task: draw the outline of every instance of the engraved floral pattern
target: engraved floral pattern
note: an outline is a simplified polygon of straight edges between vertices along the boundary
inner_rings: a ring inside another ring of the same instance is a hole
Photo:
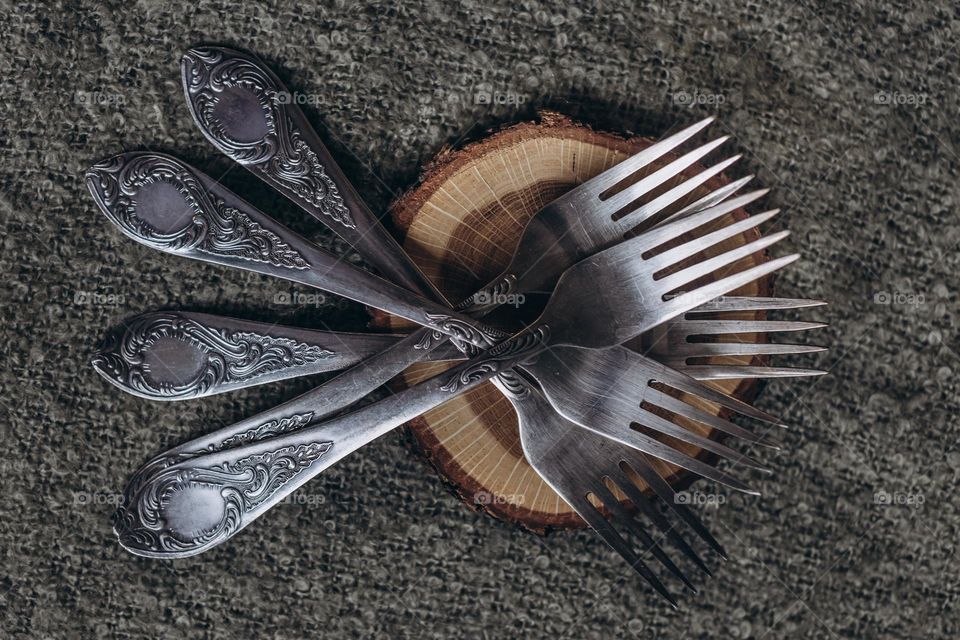
[[[215,256],[236,258],[299,270],[309,269],[310,265],[299,253],[276,235],[251,219],[244,213],[208,192],[195,174],[175,159],[158,154],[141,154],[133,158],[121,156],[96,165],[87,173],[87,180],[104,213],[124,232],[138,241],[157,249],[173,253],[187,253],[195,251]],[[138,215],[137,192],[146,186],[157,182],[167,183],[178,191],[192,214],[183,227],[169,232],[159,231]]]
[[[450,393],[458,393],[475,384],[508,370],[516,365],[525,363],[544,348],[549,338],[549,328],[545,325],[540,325],[534,330],[502,343],[488,350],[485,355],[455,368],[442,382],[440,389]],[[513,377],[506,381],[506,386],[512,390],[522,383],[519,379]]]
[[[93,361],[94,366],[103,374],[122,387],[149,397],[162,397],[168,399],[178,399],[201,396],[213,388],[245,381],[289,367],[301,366],[337,356],[333,351],[284,337],[264,335],[247,331],[237,331],[207,327],[175,312],[146,314],[130,325],[118,338],[118,342],[99,352]],[[144,355],[160,340],[173,339],[182,341],[202,354],[203,364],[191,379],[174,382],[160,379],[152,373]]]
[[[244,516],[282,490],[302,472],[331,449],[333,442],[322,441],[287,446],[207,467],[181,467],[177,465],[193,456],[187,454],[155,460],[141,468],[129,485],[122,504],[115,514],[114,527],[122,545],[142,555],[162,557],[171,553],[186,555],[197,553],[236,533],[244,524]],[[206,498],[205,509],[171,516],[176,510],[178,501],[190,500],[200,493]]]
[[[228,448],[239,445],[247,444],[278,435],[294,431],[308,425],[314,412],[302,413],[283,418],[269,421],[258,426],[224,439],[219,444],[215,449]]]
[[[234,54],[226,58],[214,47],[192,50],[183,60],[186,93],[192,110],[213,143],[225,153],[286,192],[345,228],[356,229],[356,224],[337,187],[314,152],[303,138],[303,134],[285,107],[289,95],[277,81],[252,62]],[[216,108],[224,91],[236,87],[254,95],[261,108],[267,133],[262,138],[252,141],[238,140],[230,135],[227,124],[218,117]]]
[[[504,339],[506,335],[494,329],[477,324],[472,324],[446,314],[437,314],[425,313],[423,326],[431,331],[425,333],[422,339],[415,345],[415,349],[428,350],[434,348],[437,342],[449,339],[462,351],[470,353],[476,344],[492,345]]]

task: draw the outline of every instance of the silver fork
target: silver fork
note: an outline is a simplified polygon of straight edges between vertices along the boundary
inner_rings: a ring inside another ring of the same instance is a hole
[[[786,236],[784,231],[686,267],[658,280],[656,275],[676,264],[686,264],[705,249],[743,231],[745,220],[654,255],[647,253],[722,216],[710,209],[667,223],[577,263],[563,274],[538,321],[513,337],[445,373],[378,402],[320,424],[281,432],[273,425],[265,440],[255,425],[242,432],[247,443],[211,451],[177,449],[145,465],[128,485],[115,525],[122,544],[136,554],[158,557],[179,557],[197,554],[230,538],[294,490],[359,447],[445,401],[521,363],[535,364],[534,358],[550,348],[578,342],[594,348],[577,352],[597,359],[590,365],[615,377],[632,373],[617,370],[624,359],[643,357],[617,345],[666,320],[787,265],[799,256],[783,257],[743,270],[664,301],[662,297],[714,270],[727,267]],[[299,416],[289,418],[297,428],[314,420],[310,410],[323,398],[322,387],[286,404],[282,410]],[[698,462],[669,446],[644,436],[636,441],[645,453],[696,469]],[[746,486],[707,464],[703,475],[749,493]],[[643,290],[643,296],[614,297],[608,294],[622,284]],[[528,383],[502,388],[514,397],[529,392]],[[580,400],[588,406],[598,401],[593,389],[580,391]]]
[[[687,542],[676,526],[660,513],[653,501],[657,499],[684,522],[724,560],[727,556],[723,548],[689,508],[678,501],[675,490],[663,479],[643,453],[587,431],[563,419],[542,419],[549,404],[535,389],[516,400],[533,408],[521,413],[519,431],[525,458],[551,488],[563,498],[603,540],[676,608],[677,601],[624,537],[619,534],[613,524],[617,524],[638,539],[643,549],[648,551],[689,589],[696,593],[695,586],[676,565],[668,560],[660,544],[610,490],[615,486],[650,521],[663,537],[667,538],[707,576],[713,575],[704,560]],[[653,499],[645,496],[626,469],[633,471],[653,493]],[[606,510],[606,514],[587,497],[592,495]]]
[[[701,380],[714,380],[748,378],[797,377],[824,375],[825,371],[807,368],[704,363],[705,358],[741,356],[795,355],[821,352],[827,350],[821,346],[747,341],[718,341],[717,337],[744,334],[805,331],[825,327],[826,323],[771,320],[749,320],[706,317],[705,314],[796,309],[824,306],[825,302],[815,300],[757,297],[725,297],[704,304],[653,330],[645,336],[641,351],[660,362]]]
[[[406,336],[383,333],[357,333],[313,330],[192,312],[160,311],[141,314],[125,322],[121,329],[111,332],[90,363],[103,378],[128,393],[150,400],[181,400],[217,394],[296,377],[336,371],[357,364],[402,340]],[[426,360],[458,360],[466,357],[449,342],[426,355]]]
[[[254,434],[258,437],[281,432],[304,425],[311,419],[315,417],[311,412],[302,413],[270,420],[266,419],[256,425],[246,424],[247,431],[240,431],[226,436],[218,443],[207,444],[207,446],[232,446],[238,443],[248,441]],[[348,404],[355,394],[349,395],[351,384],[345,388],[341,386],[340,397],[336,394],[328,394],[324,399],[328,408]],[[360,371],[364,382],[368,381],[370,370]],[[709,197],[700,201],[701,204],[710,201]],[[719,215],[723,212],[715,211],[715,215]],[[740,205],[735,202],[733,208]],[[352,389],[360,385],[354,384]],[[345,391],[348,395],[344,396]]]
[[[714,202],[721,200],[720,199],[727,197],[730,193],[732,193],[746,182],[746,180],[738,181],[738,183],[735,183],[727,188],[728,190],[725,194],[719,195],[718,199]],[[387,378],[390,375],[385,373],[388,368],[389,370],[389,367],[381,367],[377,369],[374,370],[382,376],[385,375]],[[257,73],[256,69],[251,70],[247,69],[245,73],[248,74],[252,73],[254,77],[258,74]],[[340,398],[341,401],[345,401],[349,394],[345,395],[341,393]],[[265,166],[271,167],[275,167],[276,163],[271,162],[267,162]],[[184,69],[186,70],[187,66],[186,61],[185,62]],[[251,144],[255,145],[259,143],[259,141],[255,142]],[[271,107],[267,106],[268,113]],[[656,212],[654,211],[650,211],[651,215]],[[375,386],[379,383],[373,382],[374,386]],[[185,87],[187,84],[185,79],[185,81]],[[266,160],[270,160],[270,158],[266,158]],[[361,385],[357,385],[358,389]],[[321,170],[322,172],[322,168],[321,166]],[[254,85],[256,84],[255,82]]]
[[[751,468],[770,473],[767,468],[745,455],[661,415],[663,411],[691,422],[702,429],[713,429],[757,445],[778,448],[775,443],[727,420],[705,411],[690,403],[692,398],[770,423],[777,423],[776,418],[670,368],[620,347],[606,350],[602,359],[584,349],[572,347],[556,347],[544,352],[529,370],[535,373],[543,394],[558,413],[576,424],[588,425],[590,430],[638,450],[645,452],[743,492],[756,493],[711,465],[680,455],[672,445],[653,439],[651,432],[694,445],[717,456]],[[644,430],[635,429],[633,425],[640,425]]]
[[[315,330],[192,312],[166,311],[144,313],[124,322],[122,329],[112,332],[90,362],[96,371],[110,383],[127,392],[146,399],[166,401],[192,399],[303,376],[336,371],[357,364],[401,340],[406,336],[374,332],[354,333]],[[822,375],[822,370],[750,365],[697,364],[694,359],[736,355],[799,354],[824,351],[824,347],[750,342],[689,342],[690,337],[700,337],[703,331],[726,334],[734,330],[744,333],[808,330],[823,327],[822,323],[761,320],[741,321],[706,321],[694,319],[701,310],[714,310],[716,303],[707,303],[642,335],[640,352],[698,380],[787,377]],[[819,301],[767,298],[727,298],[721,299],[728,310],[789,309],[822,305]],[[428,361],[459,361],[468,356],[448,342],[426,355]]]

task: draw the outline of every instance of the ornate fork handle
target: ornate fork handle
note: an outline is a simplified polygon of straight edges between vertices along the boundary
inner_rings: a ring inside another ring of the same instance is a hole
[[[400,246],[358,196],[298,106],[295,94],[290,93],[275,74],[254,56],[222,47],[202,47],[190,50],[183,58],[181,64],[183,87],[192,116],[208,140],[220,150],[332,229],[389,278],[410,290],[427,291],[432,286],[403,253]]]
[[[372,333],[350,333],[310,330],[189,312],[165,311],[143,314],[125,323],[122,329],[111,334],[106,345],[92,359],[93,366],[105,379],[127,392],[151,400],[179,400],[220,393],[297,376],[336,371],[357,364],[401,340],[403,336]],[[464,359],[463,354],[447,341],[448,348],[435,350],[428,358],[437,360]]]
[[[316,287],[408,319],[461,343],[485,348],[506,336],[500,331],[480,325],[468,317],[355,267],[324,251],[264,214],[202,173],[172,157],[155,153],[129,153],[95,165],[86,175],[87,185],[106,216],[127,235],[142,244],[168,253],[257,272]]]
[[[322,390],[314,390],[279,407],[234,425],[227,439],[212,433],[152,460],[138,470],[126,487],[123,502],[115,515],[115,530],[122,545],[134,554],[152,557],[184,557],[197,554],[230,538],[293,491],[350,453],[424,412],[534,356],[545,347],[550,333],[544,324],[504,342],[447,373],[354,412],[311,427]],[[527,393],[526,383],[517,383],[515,393],[519,400]],[[398,347],[409,353],[409,344]]]

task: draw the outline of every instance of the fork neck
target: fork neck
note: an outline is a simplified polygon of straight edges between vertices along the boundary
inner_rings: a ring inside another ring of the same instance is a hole
[[[438,378],[440,391],[452,394],[462,393],[499,374],[507,371],[516,366],[532,362],[534,358],[548,347],[550,336],[550,328],[544,323],[535,323],[526,329],[451,370]]]

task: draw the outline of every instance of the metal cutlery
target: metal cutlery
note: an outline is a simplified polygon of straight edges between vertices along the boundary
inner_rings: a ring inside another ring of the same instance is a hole
[[[295,377],[336,371],[357,364],[401,340],[405,336],[382,333],[356,333],[313,330],[192,312],[163,311],[140,314],[109,335],[104,346],[98,350],[91,362],[95,370],[108,381],[128,393],[151,400],[180,400],[202,397]],[[457,360],[465,357],[451,342],[426,355],[427,360]]]
[[[256,322],[200,313],[165,311],[142,314],[125,322],[122,329],[113,333],[91,361],[96,371],[108,381],[126,392],[151,400],[181,400],[202,397],[297,377],[340,370],[377,354],[406,336],[381,333],[349,333],[289,327],[274,323]],[[786,355],[820,352],[824,347],[750,342],[690,342],[707,330],[714,334],[800,331],[823,327],[822,323],[763,320],[697,320],[699,312],[723,311],[751,311],[761,309],[791,309],[821,306],[821,301],[783,299],[726,297],[693,309],[641,336],[641,353],[699,380],[787,377],[819,375],[824,372],[814,369],[736,364],[694,364],[695,359],[727,356]],[[466,355],[448,342],[426,355],[426,361],[463,360]]]
[[[825,302],[815,300],[762,297],[745,297],[727,296],[704,304],[663,325],[655,328],[643,337],[639,350],[654,359],[699,380],[712,380],[756,378],[801,377],[823,375],[824,371],[816,369],[735,363],[706,362],[706,358],[724,358],[748,356],[796,355],[823,352],[826,348],[814,345],[772,343],[737,339],[744,334],[749,334],[806,331],[826,327],[826,323],[757,319],[742,319],[718,318],[715,314],[813,308],[823,306]]]
[[[765,192],[728,199],[750,179],[736,181],[688,205],[694,191],[737,159],[733,157],[676,184],[682,173],[724,141],[711,142],[643,176],[666,154],[708,124],[707,120],[676,134],[584,184],[544,208],[526,228],[509,269],[457,308],[468,316],[454,313],[363,204],[275,76],[252,56],[220,48],[192,49],[182,63],[184,88],[194,118],[212,143],[339,233],[385,275],[430,299],[426,300],[362,272],[351,271],[195,171],[159,175],[142,166],[118,179],[126,160],[97,165],[87,181],[108,216],[135,239],[173,253],[268,273],[333,291],[426,325],[408,338],[348,334],[336,350],[329,343],[342,335],[273,327],[265,342],[257,324],[196,314],[139,319],[114,346],[98,355],[98,370],[120,387],[146,397],[176,398],[210,394],[308,372],[328,371],[364,360],[329,383],[284,405],[170,450],[141,468],[128,486],[115,526],[122,543],[134,553],[164,557],[190,556],[227,539],[298,486],[356,448],[447,397],[492,377],[517,410],[525,453],[544,478],[661,594],[676,603],[658,580],[593,513],[583,514],[583,487],[605,504],[613,518],[638,535],[662,565],[692,586],[652,539],[591,479],[618,457],[632,466],[665,502],[672,491],[641,451],[748,492],[744,484],[670,446],[671,437],[694,444],[725,458],[759,468],[753,461],[680,425],[688,420],[762,445],[769,441],[684,401],[689,395],[765,421],[775,418],[625,348],[614,346],[658,324],[649,353],[661,355],[656,346],[690,338],[704,329],[693,307],[789,263],[792,255],[698,287],[698,280],[782,239],[779,233],[713,257],[697,254],[776,215],[773,211],[718,229],[708,226]],[[457,351],[483,349],[506,338],[502,332],[475,323],[510,293],[552,288],[556,288],[536,328],[528,329],[449,372],[381,402],[317,425],[419,359],[453,359]],[[589,303],[609,310],[615,321],[599,339],[578,337],[569,316],[572,292],[605,273],[636,288],[620,298],[598,291]],[[758,377],[766,367],[726,366],[707,370],[698,362],[705,350],[728,356],[729,343],[711,341],[671,363],[709,379],[733,377],[733,368]],[[707,567],[645,500],[636,505],[702,569]],[[548,449],[561,432],[589,468],[567,467]],[[684,506],[670,506],[718,551],[720,546]],[[706,235],[663,251],[667,236],[696,230]],[[626,243],[643,254],[642,267],[628,265]],[[607,476],[636,503],[623,481]],[[649,229],[669,218],[660,236]]]
[[[275,420],[268,420],[258,425],[253,431],[263,437],[264,434],[272,434],[281,432],[301,426],[308,421],[301,413],[298,418],[287,417]],[[232,437],[224,439],[226,446],[232,446],[239,442],[246,441],[243,433]],[[719,216],[721,212],[716,211],[715,215]],[[327,396],[326,400],[330,400],[331,396]],[[334,404],[341,404],[335,401]],[[337,396],[332,396],[335,400]]]
[[[666,223],[578,263],[563,273],[539,320],[520,333],[443,374],[376,403],[318,425],[287,431],[258,442],[257,425],[245,431],[254,442],[212,451],[176,451],[146,465],[129,484],[116,529],[123,545],[134,553],[158,557],[178,557],[198,553],[228,539],[298,487],[356,449],[446,400],[521,363],[529,367],[539,365],[535,356],[576,343],[595,349],[567,349],[548,360],[552,376],[541,380],[542,385],[564,377],[555,367],[556,358],[569,363],[574,351],[583,371],[603,371],[606,377],[637,380],[635,370],[618,371],[624,362],[636,362],[643,357],[617,345],[664,321],[792,262],[797,256],[789,256],[752,267],[663,301],[664,296],[716,269],[724,268],[786,236],[784,231],[701,261],[660,279],[654,277],[675,264],[684,264],[707,248],[772,216],[767,214],[741,221],[646,258],[647,253],[723,215],[711,209]],[[639,432],[615,432],[614,437],[658,458],[680,465],[741,491],[751,492],[745,485],[724,473]],[[285,405],[283,413],[298,416],[301,424],[315,421],[312,410],[322,395],[323,386]],[[568,383],[563,391],[577,393],[585,405],[595,404],[605,389]],[[767,419],[768,415],[714,391],[727,406],[742,404],[745,413]],[[504,389],[520,398],[530,391],[526,384]],[[609,293],[623,287],[643,294],[614,296]],[[577,422],[590,430],[594,425]]]
[[[550,406],[535,390],[521,398],[521,402],[540,406],[524,412],[519,422],[520,437],[525,457],[538,474],[632,567],[676,608],[677,601],[630,544],[612,525],[617,524],[640,541],[642,550],[648,551],[673,575],[680,579],[687,588],[696,593],[694,584],[666,555],[661,546],[662,539],[668,539],[707,576],[712,575],[704,560],[686,541],[678,528],[658,507],[658,501],[683,521],[722,558],[726,559],[726,552],[688,507],[678,501],[676,492],[661,476],[650,459],[640,452],[579,428],[572,423],[555,420],[540,420],[541,416],[549,416],[544,409]],[[642,515],[655,526],[659,539],[651,535],[613,492],[618,489]],[[636,481],[642,480],[653,493],[652,497],[645,495]]]

